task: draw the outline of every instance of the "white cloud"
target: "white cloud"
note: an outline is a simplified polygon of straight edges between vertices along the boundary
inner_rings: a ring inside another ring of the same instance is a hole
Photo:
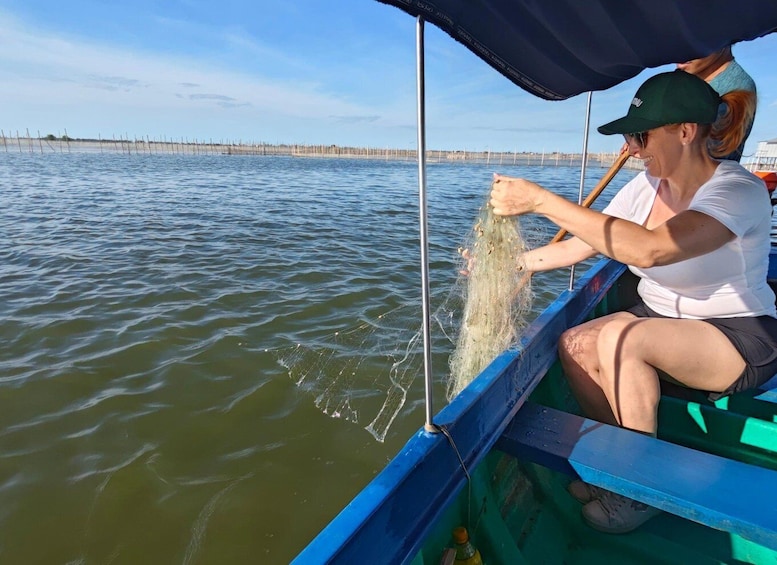
[[[173,110],[179,113],[190,111],[240,112],[243,117],[256,120],[266,115],[287,116],[296,119],[324,119],[328,116],[338,116],[338,120],[352,116],[377,116],[375,109],[352,103],[323,89],[318,84],[302,81],[286,81],[217,68],[198,59],[130,50],[80,39],[58,37],[26,28],[18,21],[3,15],[0,19],[0,25],[5,31],[0,40],[0,81],[13,87],[0,90],[0,106],[14,110],[13,114],[22,117],[40,111],[42,106],[71,108],[66,122],[74,129],[77,122],[96,108],[115,108],[112,124],[104,124],[104,129],[122,130],[155,120],[161,111]],[[16,123],[12,127],[25,127],[25,123]],[[252,43],[245,41],[241,45],[251,47]]]
[[[405,147],[415,147],[415,99],[414,21],[374,1],[361,8],[371,17],[363,18],[355,28],[349,20],[308,11],[295,20],[284,11],[295,9],[294,2],[276,2],[266,20],[290,27],[276,30],[253,28],[243,21],[221,17],[212,25],[204,17],[199,23],[175,15],[176,4],[160,16],[145,14],[121,29],[127,34],[120,38],[78,37],[70,27],[49,32],[0,10],[0,82],[0,104],[5,110],[0,128],[54,130],[66,128],[76,136],[93,137],[99,132],[133,132],[140,136],[162,134],[203,138],[239,138],[269,141]],[[442,32],[431,27],[426,39],[427,103],[427,144],[431,148],[580,151],[583,137],[585,95],[563,102],[546,102],[526,94]],[[775,135],[777,75],[771,62],[777,35],[735,46],[735,55],[757,81],[762,100],[749,146]],[[590,151],[614,151],[620,146],[617,139],[596,134],[595,127],[625,112],[630,96],[653,69],[607,92],[593,94]],[[163,41],[158,52],[153,46],[154,38]]]

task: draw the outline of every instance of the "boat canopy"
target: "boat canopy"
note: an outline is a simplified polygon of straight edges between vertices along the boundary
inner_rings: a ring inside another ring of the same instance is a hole
[[[757,38],[777,30],[777,0],[713,0],[693,1],[671,0],[379,0],[439,27],[517,85],[535,95],[548,100],[562,100],[587,91],[604,90],[639,74],[642,70],[705,56],[731,44]]]

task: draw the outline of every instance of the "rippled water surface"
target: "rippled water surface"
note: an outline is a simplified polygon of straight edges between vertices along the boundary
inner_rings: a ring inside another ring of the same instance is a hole
[[[283,364],[298,343],[326,349],[334,333],[377,319],[381,312],[397,311],[408,337],[393,347],[404,349],[420,324],[417,169],[414,163],[265,157],[50,154],[0,154],[0,311],[0,563],[287,563],[390,459],[424,420],[422,377],[414,380],[401,410],[382,443],[365,430],[366,420],[325,413],[316,406],[316,390],[297,385]],[[485,197],[493,170],[532,178],[576,198],[579,170],[431,163],[428,170],[431,291],[438,302],[457,281],[456,247],[464,240]],[[387,390],[370,345],[351,352],[341,344],[339,354],[362,358],[349,383],[351,395],[381,403]],[[566,272],[534,277],[538,305],[545,303],[567,284]],[[444,339],[434,354],[437,408],[443,406],[447,352]],[[535,240],[553,235],[539,223],[531,229]],[[634,174],[623,171],[612,184],[614,190]],[[589,169],[592,186],[605,170]],[[365,343],[380,343],[379,327]]]

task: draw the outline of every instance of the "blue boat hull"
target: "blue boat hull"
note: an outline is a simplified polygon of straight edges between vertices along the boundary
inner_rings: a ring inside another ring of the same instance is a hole
[[[563,331],[592,317],[627,306],[634,297],[633,278],[623,265],[610,260],[601,260],[580,279],[575,290],[564,292],[527,328],[517,349],[504,352],[433,420],[440,433],[419,430],[392,461],[300,554],[294,563],[437,563],[453,526],[467,524],[490,555],[489,562],[519,563],[532,553],[521,545],[521,536],[505,530],[523,527],[537,495],[560,500],[557,520],[568,521],[579,511],[564,490],[557,474],[579,475],[599,483],[653,503],[672,499],[662,505],[701,531],[728,530],[747,554],[777,556],[777,522],[767,516],[749,527],[748,516],[738,516],[712,493],[698,495],[700,502],[684,498],[659,481],[645,487],[637,478],[632,485],[627,472],[608,471],[613,476],[602,482],[603,470],[586,471],[571,457],[576,448],[582,454],[582,438],[593,441],[594,435],[581,434],[566,454],[553,453],[547,446],[569,435],[561,432],[540,439],[540,447],[507,445],[533,421],[545,429],[559,424],[559,418],[579,418],[574,400],[564,386],[557,363],[556,342]],[[750,461],[732,461],[732,467],[719,470],[730,475],[733,469],[749,471],[773,493],[777,487],[777,472],[767,467],[771,464],[777,469],[777,423],[759,435],[761,444]],[[560,416],[547,425],[535,417],[521,417],[537,408],[537,400],[555,408]],[[701,404],[667,400],[666,415],[695,405],[702,412]],[[667,441],[639,437],[658,444],[656,457],[663,457]],[[526,484],[532,496],[517,494],[512,485]],[[603,548],[612,536],[592,535]],[[493,483],[494,472],[501,469],[503,486]],[[771,262],[770,277],[777,279],[777,261]],[[601,434],[636,434],[616,428]],[[731,557],[730,550],[718,555],[712,552],[709,558]],[[657,541],[634,541],[637,555],[643,544]],[[701,545],[709,544],[704,535],[695,535]],[[566,562],[562,555],[544,562]],[[677,551],[677,557],[698,556]],[[511,521],[500,514],[513,514]],[[555,543],[570,543],[562,537]],[[634,445],[633,437],[623,444]],[[572,422],[569,426],[591,425]],[[740,451],[738,443],[731,451]],[[761,463],[757,456],[763,450]]]

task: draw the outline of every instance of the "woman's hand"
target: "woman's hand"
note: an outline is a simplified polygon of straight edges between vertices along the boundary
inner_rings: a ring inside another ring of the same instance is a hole
[[[546,190],[534,183],[525,179],[515,178],[494,174],[490,203],[496,215],[507,216],[520,215],[535,212],[543,202]]]

